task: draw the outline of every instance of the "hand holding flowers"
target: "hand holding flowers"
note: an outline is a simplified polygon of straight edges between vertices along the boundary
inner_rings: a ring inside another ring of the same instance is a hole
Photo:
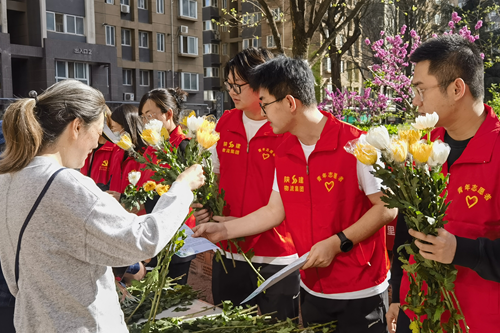
[[[417,117],[412,129],[402,128],[396,137],[391,137],[380,126],[369,130],[368,134],[350,142],[345,147],[346,151],[354,154],[360,162],[374,166],[374,175],[382,180],[384,197],[382,199],[389,208],[397,208],[404,216],[407,227],[416,231],[411,235],[426,240],[431,240],[431,245],[414,239],[411,244],[402,245],[397,251],[404,249],[413,256],[414,262],[406,260],[404,256],[399,256],[410,281],[410,288],[405,300],[407,304],[402,306],[403,310],[410,309],[416,316],[410,326],[413,332],[463,332],[460,322],[463,321],[463,327],[469,332],[454,292],[454,282],[457,272],[453,265],[433,261],[437,256],[422,255],[418,249],[439,245],[440,234],[443,230],[445,213],[449,203],[446,202],[446,188],[448,177],[441,174],[441,167],[446,161],[450,152],[450,147],[441,141],[430,142],[430,132],[439,120],[437,113]],[[448,313],[450,319],[446,322],[441,322],[442,313]],[[384,166],[376,164],[375,154],[379,154]],[[427,134],[427,140],[419,140],[422,132]]]

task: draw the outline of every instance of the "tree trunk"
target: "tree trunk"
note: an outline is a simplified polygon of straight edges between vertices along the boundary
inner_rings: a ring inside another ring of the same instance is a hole
[[[342,56],[338,51],[336,47],[336,46],[331,45],[331,47],[329,51],[329,56],[331,60],[331,73],[332,89],[334,92],[337,88],[338,89],[342,90],[341,81],[341,60]]]

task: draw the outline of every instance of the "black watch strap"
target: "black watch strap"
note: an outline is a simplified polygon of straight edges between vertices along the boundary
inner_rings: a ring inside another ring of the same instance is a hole
[[[353,247],[353,242],[345,236],[345,235],[342,231],[336,234],[339,238],[341,243],[340,246],[340,250],[343,252],[349,252]]]

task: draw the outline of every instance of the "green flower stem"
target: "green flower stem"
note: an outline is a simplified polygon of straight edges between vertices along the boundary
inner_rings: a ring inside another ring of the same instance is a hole
[[[242,255],[245,260],[250,266],[252,269],[257,275],[259,281],[264,282],[265,280],[259,272],[260,271],[257,271],[253,265],[253,264],[248,258],[242,250],[240,246],[238,245],[236,241],[233,241],[233,245],[234,243],[236,247],[239,254]]]

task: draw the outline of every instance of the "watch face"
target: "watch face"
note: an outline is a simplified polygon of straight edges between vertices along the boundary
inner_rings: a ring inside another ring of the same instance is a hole
[[[350,251],[353,247],[353,244],[351,240],[345,240],[341,245],[341,250],[342,252],[346,252]]]

